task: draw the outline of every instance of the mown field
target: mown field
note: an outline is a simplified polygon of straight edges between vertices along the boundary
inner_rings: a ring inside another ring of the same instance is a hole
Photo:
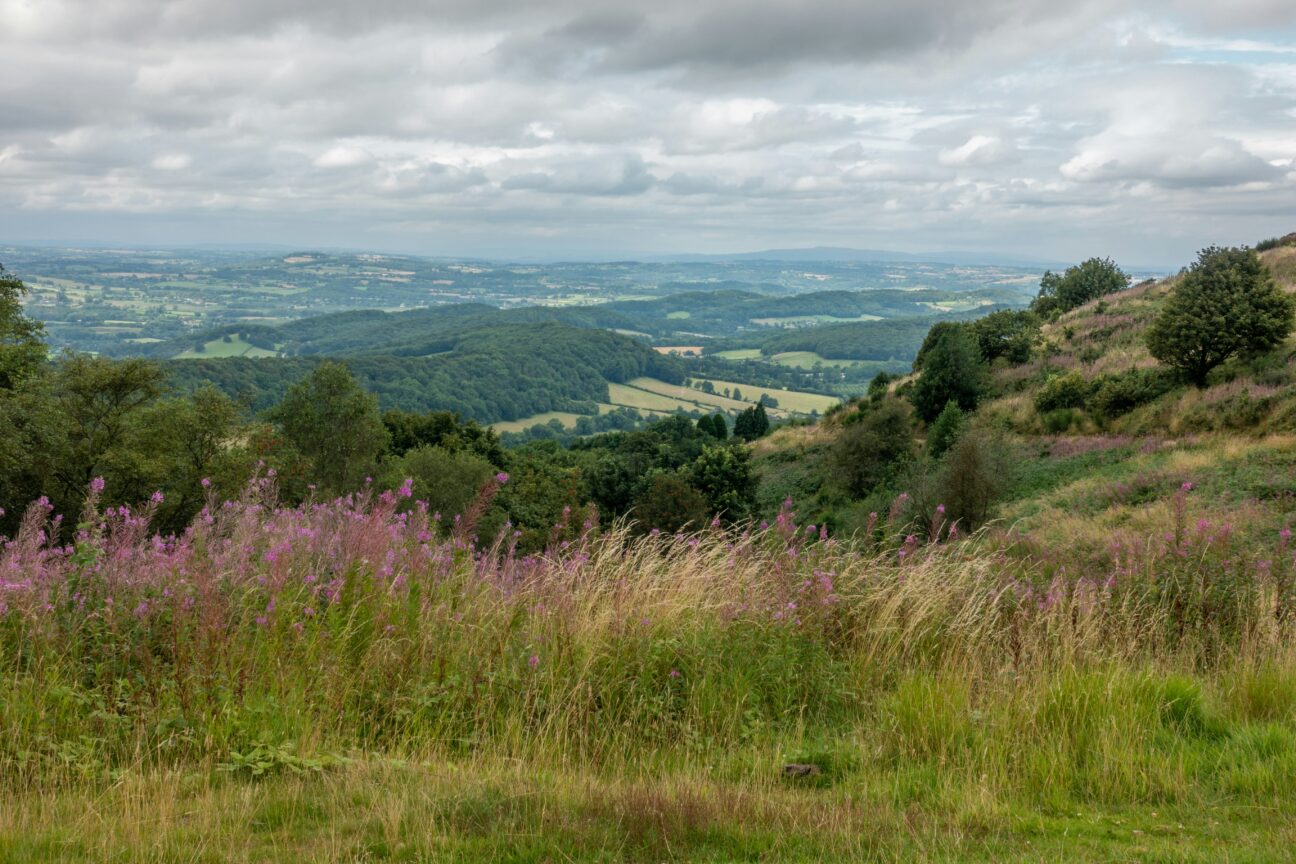
[[[231,336],[228,342],[220,338],[213,339],[205,342],[202,353],[192,349],[177,355],[177,359],[220,358],[227,357],[274,357],[278,356],[276,352],[255,346],[238,336]]]
[[[614,384],[609,386],[609,401],[617,405],[662,411],[685,410],[717,410],[733,413],[743,410],[763,396],[768,396],[777,400],[779,406],[769,410],[770,416],[781,417],[825,411],[840,400],[833,397],[711,379],[690,379],[690,386],[675,385],[642,376],[624,384]],[[714,392],[708,393],[695,386],[709,380]],[[741,400],[722,395],[726,392],[741,392]]]
[[[623,384],[611,382],[608,386],[608,402],[599,404],[599,414],[618,408],[632,408],[646,418],[669,415],[677,411],[710,413],[718,411],[732,416],[745,409],[765,394],[779,401],[779,407],[768,410],[770,417],[781,419],[806,415],[813,411],[823,412],[839,401],[833,397],[716,380],[710,380],[715,392],[707,393],[694,386],[674,385],[651,377],[639,377]],[[581,414],[554,411],[538,414],[512,421],[503,421],[491,425],[499,433],[514,433],[557,420],[569,429],[574,428]],[[744,397],[740,400],[723,396],[725,389],[740,391]],[[690,379],[691,385],[707,379]]]

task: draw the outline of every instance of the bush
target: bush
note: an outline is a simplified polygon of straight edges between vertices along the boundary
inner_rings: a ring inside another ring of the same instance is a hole
[[[1010,470],[1004,443],[984,431],[974,430],[966,433],[953,444],[946,456],[941,474],[941,487],[946,519],[968,528],[974,528],[987,521],[993,506],[1005,489]]]
[[[1105,418],[1117,417],[1158,398],[1173,388],[1175,383],[1172,377],[1161,370],[1144,370],[1132,369],[1126,372],[1100,376],[1093,383],[1093,392],[1087,403],[1091,410]]]
[[[636,501],[631,513],[639,530],[646,532],[654,529],[670,533],[688,528],[699,529],[707,523],[709,516],[707,501],[701,492],[680,475],[675,473],[662,473],[653,478],[645,491]]]
[[[1018,365],[1028,362],[1039,333],[1039,318],[1030,311],[1001,310],[966,324],[973,337],[984,360],[990,362],[1002,357],[1011,365]]]
[[[1011,466],[1004,441],[983,428],[969,428],[955,441],[940,460],[916,463],[904,478],[904,487],[909,490],[911,531],[933,535],[956,524],[962,532],[977,528],[990,517],[993,507],[1003,494],[1011,474]]]
[[[951,401],[945,407],[929,429],[927,439],[927,447],[929,455],[936,457],[943,455],[964,431],[966,424],[964,413],[959,409],[957,404]]]
[[[839,435],[831,451],[830,462],[836,480],[850,495],[862,496],[891,477],[913,454],[912,420],[906,404],[899,400],[888,400],[880,405],[859,414],[859,420],[846,426]]]
[[[1075,408],[1084,408],[1091,392],[1092,386],[1081,373],[1073,371],[1049,378],[1034,399],[1035,408],[1041,415],[1058,409]]]
[[[1065,433],[1077,424],[1080,415],[1072,408],[1059,408],[1041,415],[1041,420],[1047,433],[1056,435]]]
[[[1262,252],[1285,246],[1296,246],[1296,232],[1282,237],[1274,237],[1263,240],[1256,244],[1254,248],[1256,252]]]
[[[478,455],[465,451],[452,452],[442,447],[424,445],[411,450],[402,456],[384,461],[379,478],[379,488],[398,491],[407,479],[413,480],[413,490],[418,499],[425,500],[432,511],[441,513],[447,522],[464,511],[480,490],[497,471],[493,465]]]

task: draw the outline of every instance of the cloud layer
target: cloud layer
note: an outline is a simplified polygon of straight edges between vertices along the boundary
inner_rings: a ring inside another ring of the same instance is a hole
[[[1111,253],[1146,262],[1176,262],[1207,242],[1243,242],[1296,228],[1296,8],[1287,0],[1241,0],[1223,8],[1212,0],[1157,0],[1132,6],[1112,0],[913,0],[883,3],[768,0],[627,0],[594,5],[573,0],[172,0],[0,0],[0,241],[103,239],[131,243],[262,242],[406,249],[434,254],[607,255],[825,244],[921,249],[980,248],[1062,258]]]

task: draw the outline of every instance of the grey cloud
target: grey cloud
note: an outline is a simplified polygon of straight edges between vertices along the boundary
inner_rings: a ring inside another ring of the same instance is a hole
[[[642,160],[631,156],[618,164],[608,161],[600,163],[564,163],[555,165],[548,170],[520,173],[510,176],[500,184],[503,190],[528,190],[567,195],[616,196],[637,195],[648,190],[656,181]]]
[[[659,249],[749,248],[762,242],[918,246],[1020,244],[1037,235],[1059,255],[1083,244],[1076,225],[1112,244],[1176,250],[1290,214],[1296,186],[1291,154],[1296,79],[1272,58],[1196,56],[1192,38],[1238,35],[1292,47],[1291,3],[1245,0],[1225,8],[1205,0],[1144,0],[1135,8],[1116,0],[856,3],[827,0],[613,0],[595,5],[579,0],[176,0],[161,6],[148,0],[0,0],[0,48],[8,62],[0,83],[0,225],[14,240],[88,212],[192,226],[302,237],[431,232],[463,253],[550,237],[572,249],[656,243]],[[1129,216],[1134,211],[1164,213],[1170,227]]]

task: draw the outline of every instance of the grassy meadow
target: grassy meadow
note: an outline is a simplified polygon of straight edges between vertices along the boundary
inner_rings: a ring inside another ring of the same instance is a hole
[[[1001,531],[961,537],[955,525],[910,526],[902,500],[853,538],[834,538],[798,521],[790,501],[771,524],[634,538],[624,527],[559,523],[542,553],[519,555],[509,528],[478,543],[474,520],[507,478],[497,477],[461,521],[443,526],[412,489],[281,507],[268,477],[235,501],[212,501],[180,537],[152,536],[148,510],[99,510],[94,486],[70,546],[52,544],[53,514],[38,501],[0,554],[0,785],[0,861],[523,861],[1278,860],[1296,835],[1296,657],[1291,606],[1296,577],[1287,531],[1199,531],[1199,491],[1182,483],[1141,542],[1065,563]]]

